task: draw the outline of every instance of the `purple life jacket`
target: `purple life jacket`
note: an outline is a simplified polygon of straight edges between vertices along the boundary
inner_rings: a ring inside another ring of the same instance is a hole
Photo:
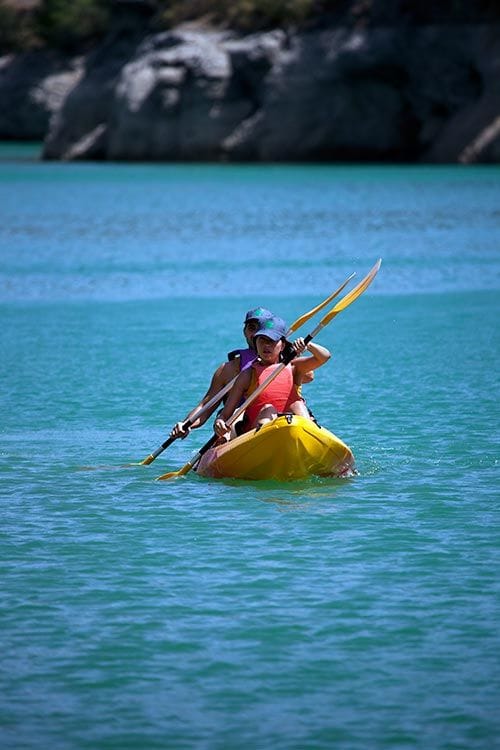
[[[238,357],[239,357],[240,361],[240,372],[253,362],[257,358],[257,354],[255,350],[249,348],[245,349],[238,349],[234,350],[227,355],[228,361],[231,361]]]

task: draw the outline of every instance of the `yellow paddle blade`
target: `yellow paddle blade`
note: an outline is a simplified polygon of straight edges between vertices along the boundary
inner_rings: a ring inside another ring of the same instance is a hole
[[[332,294],[310,311],[306,313],[293,322],[289,329],[289,333],[294,332],[299,328],[337,296],[338,296],[345,287],[357,273],[353,272]]]
[[[154,457],[153,454],[150,454],[150,455],[138,464],[139,465],[149,465],[154,461]]]
[[[156,481],[166,480],[186,475],[192,468],[192,463],[187,463],[189,464],[184,465],[181,469],[176,471],[168,472],[156,478]]]
[[[372,282],[379,270],[381,265],[382,259],[379,259],[367,275],[349,292],[335,306],[322,320],[321,323],[325,325],[329,323],[333,317],[346,308],[362,294]]]

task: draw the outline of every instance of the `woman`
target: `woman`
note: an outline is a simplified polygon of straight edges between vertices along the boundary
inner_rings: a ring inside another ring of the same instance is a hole
[[[331,356],[327,349],[311,342],[306,345],[303,338],[299,338],[292,345],[294,352],[299,356],[306,348],[312,356],[306,357],[298,357],[288,364],[282,370],[259,396],[258,395],[245,411],[243,432],[245,432],[275,419],[278,413],[289,412],[305,415],[306,411],[298,389],[304,380],[311,377],[307,374],[324,364]],[[262,323],[254,338],[255,344],[259,358],[247,371],[240,373],[228,396],[226,404],[214,425],[215,433],[221,437],[226,437],[230,430],[226,423],[238,405],[257,389],[276,368],[280,367],[280,357],[286,344],[286,325],[281,318],[274,316]]]

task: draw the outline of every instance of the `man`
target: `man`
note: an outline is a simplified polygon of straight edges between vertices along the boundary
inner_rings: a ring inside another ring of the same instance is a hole
[[[228,361],[221,363],[214,373],[208,390],[199,403],[189,413],[184,420],[175,424],[170,434],[173,438],[185,438],[191,430],[203,425],[219,405],[221,401],[217,401],[198,418],[195,417],[203,407],[247,366],[257,357],[254,345],[254,335],[261,327],[264,322],[273,318],[273,313],[263,307],[257,307],[247,312],[244,322],[243,333],[248,345],[246,349],[234,350],[228,354]],[[193,424],[188,429],[184,429],[183,424],[189,420],[193,420]]]

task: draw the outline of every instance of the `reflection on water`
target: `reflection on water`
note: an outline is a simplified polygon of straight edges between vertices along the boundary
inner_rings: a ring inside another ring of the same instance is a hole
[[[245,483],[252,485],[252,494],[258,502],[275,505],[280,512],[295,512],[300,511],[328,514],[339,511],[339,507],[333,504],[339,494],[345,492],[346,485],[353,478],[329,478],[311,477],[311,478],[288,483],[270,482],[261,482]]]
[[[301,500],[297,499],[289,498],[270,497],[256,498],[257,501],[276,506],[277,510],[282,513],[302,512],[309,513],[313,513],[317,515],[329,515],[335,513],[341,512],[340,506],[333,504],[331,494],[323,493],[325,494],[316,494],[308,500],[304,502],[304,495]],[[318,501],[326,500],[327,504],[324,503],[318,504]]]

